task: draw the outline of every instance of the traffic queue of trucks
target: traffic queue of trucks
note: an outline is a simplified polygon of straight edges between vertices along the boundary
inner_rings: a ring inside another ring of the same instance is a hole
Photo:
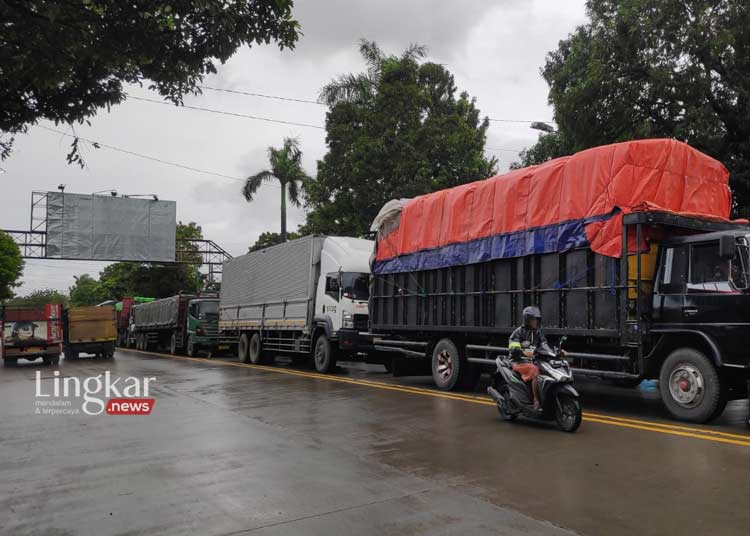
[[[127,340],[127,345],[134,345],[136,349],[145,350],[160,348],[167,348],[171,354],[186,353],[191,357],[203,352],[213,355],[218,352],[234,350],[237,343],[237,338],[218,332],[219,300],[213,295],[180,294],[175,296],[135,305],[131,308]]]
[[[645,379],[659,379],[661,396],[667,410],[678,419],[704,423],[722,413],[727,401],[748,396],[750,358],[742,343],[750,325],[750,228],[746,220],[730,221],[731,200],[726,169],[718,162],[675,140],[643,140],[600,147],[503,175],[414,198],[388,202],[373,223],[376,241],[344,237],[308,236],[226,261],[219,297],[181,295],[145,303],[123,305],[118,318],[120,344],[144,350],[161,346],[175,352],[235,350],[241,362],[267,364],[277,352],[312,363],[320,373],[334,370],[338,359],[380,363],[396,375],[431,373],[438,389],[475,388],[482,371],[494,371],[496,355],[508,353],[507,336],[520,324],[523,307],[536,304],[542,312],[542,325],[548,339],[567,337],[567,357],[575,374],[633,387]]]

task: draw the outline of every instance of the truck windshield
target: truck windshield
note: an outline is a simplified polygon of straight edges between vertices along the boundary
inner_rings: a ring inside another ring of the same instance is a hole
[[[199,302],[198,307],[198,318],[202,320],[214,320],[218,319],[219,307],[218,301],[205,301],[203,302]]]
[[[347,272],[341,272],[341,284],[343,291],[343,296],[350,299],[359,300],[369,300],[369,286],[370,274],[365,273]]]

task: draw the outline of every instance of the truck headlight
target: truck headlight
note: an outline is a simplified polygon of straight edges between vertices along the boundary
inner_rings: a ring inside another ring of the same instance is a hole
[[[344,311],[342,317],[342,328],[347,329],[353,329],[354,327],[354,321],[353,314],[350,312]]]

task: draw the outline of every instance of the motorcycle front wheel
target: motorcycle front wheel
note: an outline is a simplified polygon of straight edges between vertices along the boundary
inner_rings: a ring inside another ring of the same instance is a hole
[[[512,413],[508,412],[507,407],[507,401],[508,393],[506,388],[503,392],[503,398],[506,400],[503,402],[497,402],[497,408],[499,413],[502,419],[506,421],[512,421],[516,419],[518,413]]]
[[[555,415],[557,424],[560,429],[565,432],[572,433],[576,431],[580,425],[582,417],[581,407],[579,401],[575,398],[569,395],[562,394],[557,396],[557,405]]]

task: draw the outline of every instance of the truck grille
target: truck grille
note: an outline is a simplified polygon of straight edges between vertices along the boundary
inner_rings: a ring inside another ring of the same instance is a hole
[[[368,319],[368,315],[362,314],[355,314],[353,318],[354,320],[354,329],[357,331],[368,331],[369,327]]]

